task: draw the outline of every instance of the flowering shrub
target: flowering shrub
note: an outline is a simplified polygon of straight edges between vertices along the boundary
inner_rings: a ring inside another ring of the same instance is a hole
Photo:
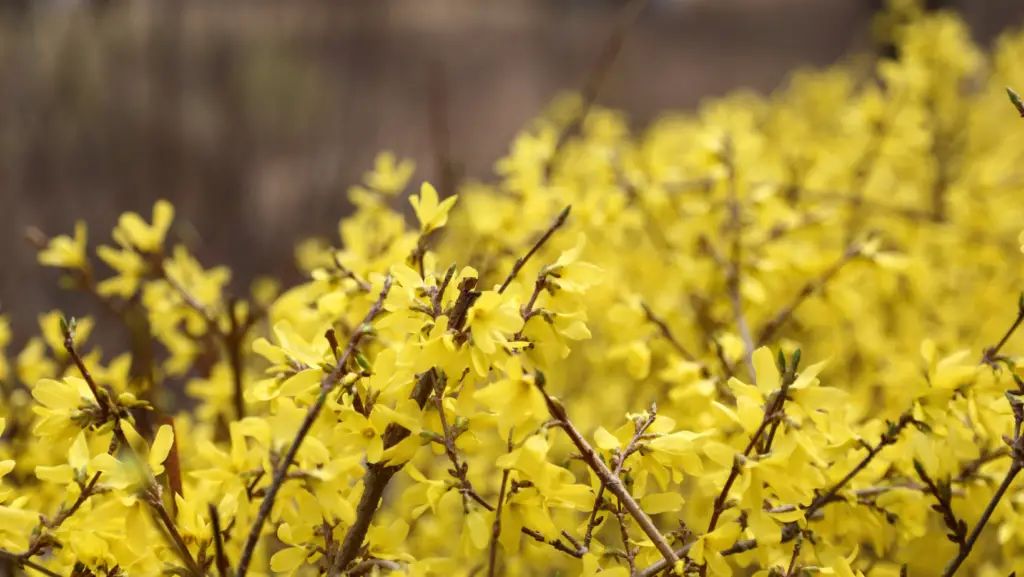
[[[1024,79],[1024,33],[1004,38],[989,57],[971,44],[960,21],[940,14],[898,28],[901,60],[880,62],[874,80],[849,67],[796,75],[786,89],[766,99],[744,93],[710,103],[694,115],[667,116],[633,136],[621,115],[567,98],[516,138],[493,183],[464,183],[454,196],[424,183],[412,197],[413,227],[394,206],[413,175],[413,165],[385,153],[350,197],[357,210],[339,224],[340,249],[320,240],[303,243],[296,256],[309,281],[284,289],[263,281],[245,298],[227,295],[228,269],[205,267],[169,238],[174,207],[158,201],[149,220],[129,212],[91,257],[84,223],[72,235],[40,239],[39,263],[62,270],[67,287],[89,293],[130,329],[132,349],[113,357],[87,344],[94,321],[51,312],[40,317],[41,334],[18,353],[2,354],[11,333],[0,321],[0,556],[8,569],[46,575],[606,575],[951,575],[958,570],[1003,577],[1024,567],[1024,494],[1014,482],[1024,463],[1024,371],[1013,352],[1015,330],[1024,320],[1018,237],[1024,185],[1024,132],[1006,108],[1004,85]],[[169,405],[165,393],[182,381],[196,407],[186,412]]]

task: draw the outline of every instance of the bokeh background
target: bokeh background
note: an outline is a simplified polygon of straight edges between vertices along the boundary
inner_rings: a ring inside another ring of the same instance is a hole
[[[70,231],[78,218],[90,222],[90,245],[106,241],[120,211],[133,209],[147,216],[156,198],[168,198],[178,207],[179,229],[205,265],[230,264],[238,291],[259,274],[295,280],[292,246],[312,235],[336,235],[338,219],[347,212],[345,189],[360,180],[378,151],[388,149],[418,162],[415,181],[438,178],[442,164],[465,176],[486,177],[514,134],[562,91],[581,89],[621,15],[624,2],[605,0],[223,0],[0,0],[0,311],[11,315],[18,343],[34,330],[37,314],[56,308],[81,316],[97,307],[56,287],[56,274],[36,266],[34,249],[24,240],[25,227],[36,226],[49,235]],[[872,17],[881,2],[874,0],[650,0],[634,25],[605,82],[598,103],[626,111],[638,129],[664,110],[687,109],[739,87],[771,92],[795,68],[826,65],[873,52]],[[961,10],[979,41],[989,42],[1004,28],[1024,24],[1024,0],[948,0],[940,3]]]

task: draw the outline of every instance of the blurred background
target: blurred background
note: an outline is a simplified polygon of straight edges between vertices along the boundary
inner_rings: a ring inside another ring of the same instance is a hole
[[[291,0],[0,0],[0,311],[12,315],[17,343],[34,331],[37,314],[56,308],[81,316],[96,308],[56,287],[56,273],[36,266],[34,249],[24,240],[25,227],[36,226],[49,235],[70,232],[77,218],[89,222],[91,246],[104,241],[122,210],[149,213],[156,198],[171,199],[202,263],[231,265],[240,293],[255,275],[271,274],[295,280],[292,246],[310,235],[336,235],[338,219],[346,213],[346,188],[360,180],[379,150],[388,149],[418,162],[414,182],[437,178],[440,155],[464,175],[485,177],[513,135],[563,90],[581,90],[621,15],[624,2],[608,0]],[[684,109],[737,88],[771,91],[795,68],[824,65],[872,50],[871,17],[882,2],[874,0],[651,0],[633,25],[597,102],[626,111],[638,128],[666,109]],[[961,10],[979,41],[988,42],[1002,29],[1024,23],[1024,0],[931,1]]]

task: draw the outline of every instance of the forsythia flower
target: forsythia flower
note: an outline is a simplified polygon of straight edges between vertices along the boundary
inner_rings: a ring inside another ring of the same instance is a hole
[[[444,226],[448,219],[448,213],[457,200],[456,196],[451,196],[443,201],[439,201],[438,194],[435,188],[428,183],[423,183],[419,196],[412,196],[410,200],[416,215],[420,222],[420,232],[424,235]]]
[[[158,200],[150,221],[127,212],[97,255],[115,270],[106,277],[91,267],[83,223],[39,249],[40,263],[69,270],[65,288],[86,292],[127,327],[128,350],[82,350],[94,322],[47,311],[24,341],[0,317],[0,556],[6,572],[115,577],[163,575],[585,576],[728,575],[1007,575],[1024,569],[1024,521],[1019,473],[1024,462],[1024,363],[1021,358],[1024,128],[1006,106],[1004,85],[1024,79],[1024,33],[1007,34],[986,56],[952,13],[926,15],[915,0],[898,0],[887,13],[885,30],[901,58],[880,60],[872,74],[846,66],[797,73],[770,98],[744,92],[706,102],[692,113],[667,114],[635,134],[624,115],[574,97],[561,99],[515,139],[492,180],[458,184],[443,201],[428,182],[410,197],[415,223],[391,202],[406,189],[416,165],[385,151],[348,195],[353,210],[339,222],[335,238],[312,239],[297,248],[298,285],[258,282],[248,294],[229,295],[230,269],[201,262],[185,246],[167,241],[175,208]]]
[[[80,221],[75,224],[74,238],[64,235],[60,235],[50,239],[47,247],[39,253],[38,258],[39,263],[46,266],[70,269],[84,269],[89,261],[86,254],[87,244],[87,228],[84,222]]]

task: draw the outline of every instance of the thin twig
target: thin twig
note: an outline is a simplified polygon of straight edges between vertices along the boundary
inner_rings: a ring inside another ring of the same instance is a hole
[[[385,465],[381,463],[368,464],[363,480],[364,490],[356,509],[356,520],[348,529],[342,542],[341,547],[331,565],[328,575],[337,575],[347,567],[356,557],[379,505],[385,489],[394,475],[401,469],[403,465]],[[420,375],[411,396],[421,410],[424,407],[431,391],[435,389],[438,369],[431,369]],[[383,445],[385,450],[395,446],[402,441],[410,434],[409,430],[396,423],[391,423],[387,427],[383,436]]]
[[[383,308],[383,304],[392,286],[392,276],[386,278],[378,298],[372,306],[360,325],[351,338],[345,351],[330,373],[325,376],[320,385],[320,392],[314,404],[310,406],[304,419],[287,452],[275,471],[272,480],[245,542],[239,562],[237,577],[245,577],[261,534],[263,526],[268,518],[277,495],[285,480],[288,470],[295,459],[300,447],[326,403],[329,394],[335,387],[345,370],[349,359],[362,339],[367,335],[372,322]]]
[[[215,555],[215,563],[220,577],[227,577],[230,573],[230,566],[224,548],[223,538],[221,532],[219,514],[215,506],[212,503],[208,505],[208,511],[211,521],[211,529],[213,534]]]
[[[448,472],[459,481],[459,489],[461,493],[489,511],[494,513],[497,509],[477,492],[468,478],[468,464],[460,462],[455,446],[454,435],[447,422],[447,418],[443,411],[443,400],[435,396],[435,404],[438,408],[438,412],[443,431],[445,452],[453,466]],[[521,533],[528,536],[538,542],[549,544],[557,550],[579,559],[583,554],[579,547],[573,548],[568,547],[560,541],[547,539],[540,533],[527,527],[521,527]]]
[[[505,280],[497,291],[499,294],[505,291],[516,276],[529,260],[550,238],[556,230],[563,226],[571,210],[571,205],[567,205],[559,214],[554,221],[523,257],[518,258],[509,273]]]
[[[550,413],[580,452],[583,460],[626,509],[662,555],[673,565],[680,561],[669,544],[650,518],[642,509],[623,484],[601,460],[595,451],[569,419],[564,407],[549,395],[541,381],[537,381],[537,386],[544,397]]]
[[[774,336],[776,332],[790,320],[800,305],[811,296],[822,289],[826,283],[838,274],[846,264],[850,262],[860,255],[859,245],[851,244],[837,260],[827,269],[817,277],[808,281],[790,303],[781,310],[769,321],[762,328],[756,341],[756,347],[764,346]]]
[[[805,517],[809,517],[828,503],[861,471],[868,466],[873,459],[886,447],[895,444],[898,440],[900,433],[910,424],[914,422],[913,418],[908,414],[903,414],[897,423],[890,423],[889,430],[884,433],[876,444],[870,448],[868,454],[849,472],[839,481],[832,486],[829,490],[815,498],[805,511]]]
[[[545,180],[549,180],[568,140],[577,133],[583,125],[606,80],[608,75],[624,44],[630,29],[639,16],[646,4],[646,0],[630,0],[625,7],[615,29],[606,42],[589,75],[582,93],[582,108],[572,120],[564,126],[558,136],[552,153],[545,166]]]
[[[935,498],[938,503],[931,508],[941,514],[948,531],[947,537],[958,546],[958,551],[962,551],[966,548],[967,528],[966,522],[958,518],[953,510],[952,499],[952,493],[949,482],[936,482],[928,475],[922,463],[915,459],[914,464],[915,469],[925,486],[925,492]]]
[[[684,359],[691,362],[697,362],[696,357],[685,348],[679,341],[672,332],[666,321],[654,314],[654,313],[647,304],[642,302],[641,305],[647,319],[658,327],[661,334]]]
[[[48,577],[62,577],[61,575],[28,559],[5,550],[0,549],[0,558],[10,559],[15,565],[36,571]]]
[[[637,451],[639,442],[647,430],[653,423],[657,416],[656,406],[652,406],[646,419],[636,425],[634,435],[623,450],[612,459],[612,473],[616,478],[620,475],[629,456]],[[603,494],[606,489],[606,485],[602,482],[595,500],[585,533],[582,548],[588,551],[594,530],[599,522],[598,514],[603,498]]]
[[[756,372],[754,368],[752,357],[754,345],[749,326],[743,313],[741,285],[742,261],[742,246],[743,224],[735,164],[733,144],[731,138],[725,138],[722,160],[727,172],[729,212],[728,228],[731,235],[731,246],[729,260],[726,267],[726,289],[729,295],[737,328],[744,345],[744,357],[751,381],[756,383]]]
[[[741,457],[737,456],[734,460],[727,479],[714,503],[711,517],[706,533],[711,533],[715,529],[722,514],[725,510],[731,488],[741,473],[743,458],[749,457],[757,446],[762,437],[771,427],[770,438],[765,447],[766,452],[769,448],[775,434],[776,426],[781,419],[781,415],[789,388],[796,379],[797,361],[795,360],[783,376],[779,390],[774,392],[770,404],[766,403],[765,410],[761,422],[748,442]]]
[[[510,469],[506,468],[503,472],[502,477],[492,530],[492,534],[489,548],[488,577],[495,577],[496,573],[497,559],[497,549],[501,531],[501,517],[510,473]],[[507,444],[510,453],[512,449],[512,432],[510,431]]]
[[[784,576],[785,577],[793,577],[795,571],[797,566],[797,562],[802,548],[803,538],[798,534],[789,565]]]
[[[1022,469],[1022,465],[1020,461],[1014,458],[1008,471],[999,487],[989,502],[984,512],[967,539],[966,543],[942,573],[942,577],[952,577],[967,558],[1002,498]]]
[[[118,408],[107,393],[98,386],[75,347],[73,323],[63,325],[64,347],[98,402],[105,423],[108,417],[114,416],[114,437],[122,448],[132,453],[132,457],[137,463],[141,462],[124,433],[120,425]],[[202,574],[201,570],[185,544],[184,540],[160,500],[160,488],[150,470],[144,467],[145,496],[144,501],[148,504],[165,528],[189,574],[198,577]]]

